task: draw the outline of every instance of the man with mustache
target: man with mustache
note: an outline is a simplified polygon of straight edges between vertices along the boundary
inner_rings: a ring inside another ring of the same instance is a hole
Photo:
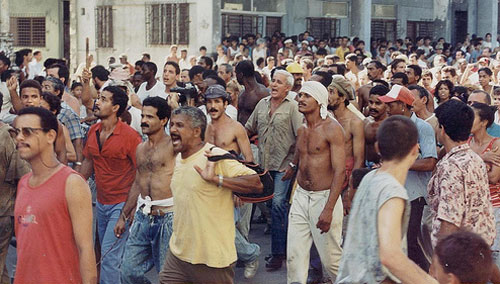
[[[367,114],[366,108],[369,106],[369,102],[370,90],[374,85],[373,80],[380,80],[384,78],[384,73],[387,68],[379,61],[374,60],[367,65],[367,77],[371,82],[368,84],[363,86],[358,89],[358,94],[357,96],[359,109],[363,114]]]
[[[287,283],[306,283],[308,272],[309,253],[312,243],[316,245],[323,265],[332,279],[337,275],[342,251],[340,244],[342,232],[342,202],[339,198],[345,178],[345,156],[343,131],[341,125],[329,116],[327,109],[328,99],[328,91],[320,82],[308,81],[303,84],[298,96],[298,109],[304,115],[306,123],[297,130],[297,146],[293,160],[287,168],[284,179],[288,180],[298,166],[297,179],[298,185],[294,194],[289,216],[289,220],[287,244]]]
[[[387,112],[387,105],[378,99],[380,98],[378,97],[386,95],[390,91],[389,88],[383,85],[379,85],[372,87],[369,93],[368,108],[368,112],[370,116],[365,122],[364,130],[365,138],[365,159],[367,166],[371,167],[376,165],[380,162],[380,158],[375,148],[376,139],[376,135],[378,128],[382,122],[384,120],[388,117]]]
[[[347,108],[349,104],[349,99],[354,96],[351,92],[352,88],[350,82],[341,75],[332,75],[332,81],[328,88],[328,109],[334,112],[335,117],[344,129],[345,141],[345,149],[346,161],[345,165],[346,175],[342,185],[342,189],[348,188],[347,187],[352,170],[363,167],[364,161],[365,142],[363,121]],[[345,209],[346,215],[350,207],[350,202],[352,199],[352,193],[348,193],[346,197]]]
[[[113,230],[116,223],[121,216],[121,212],[135,178],[136,168],[136,149],[141,140],[140,136],[135,130],[118,119],[125,110],[129,99],[125,91],[115,86],[107,86],[103,90],[95,104],[95,115],[102,121],[95,124],[89,129],[87,142],[83,151],[84,159],[80,172],[86,181],[94,171],[97,191],[97,227],[102,257],[101,262],[100,283],[120,283],[120,266],[127,236],[128,230],[118,237]]]
[[[158,97],[148,97],[143,102],[141,126],[143,134],[147,135],[148,140],[138,145],[136,152],[137,168],[136,177],[128,194],[127,199],[114,229],[115,235],[120,236],[125,232],[127,223],[133,216],[133,221],[130,231],[130,235],[126,243],[121,269],[121,275],[122,283],[148,283],[145,274],[155,266],[158,273],[161,270],[168,250],[170,237],[172,233],[173,213],[173,199],[170,184],[175,162],[173,148],[170,137],[165,133],[164,129],[170,117],[170,107],[165,99]]]
[[[239,123],[228,116],[226,111],[229,101],[229,96],[223,86],[216,84],[209,87],[205,92],[205,97],[206,107],[211,118],[210,122],[207,126],[207,130],[205,136],[205,141],[223,149],[227,151],[233,151],[237,154],[243,156],[246,161],[253,161],[253,155],[250,147],[250,143],[244,127]],[[257,271],[258,265],[258,257],[260,254],[260,247],[256,244],[248,242],[248,236],[252,206],[249,202],[239,206],[239,219],[236,226],[236,247],[239,260],[245,264],[245,270],[244,274],[245,278],[252,278]],[[236,196],[236,203],[241,203]]]

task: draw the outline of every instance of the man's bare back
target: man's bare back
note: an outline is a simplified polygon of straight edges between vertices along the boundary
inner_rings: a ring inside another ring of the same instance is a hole
[[[334,174],[334,170],[332,167],[332,161],[338,154],[344,161],[344,154],[338,151],[344,151],[342,147],[335,146],[335,144],[340,145],[344,145],[344,139],[341,125],[336,121],[327,118],[320,123],[314,128],[309,128],[304,125],[298,130],[297,143],[297,152],[299,156],[299,169],[297,175],[297,180],[300,186],[304,189],[312,191],[317,191],[326,190],[331,188]],[[344,172],[344,168],[337,170]],[[343,160],[341,164],[346,164]]]
[[[258,84],[258,88],[250,90],[243,91],[239,98],[238,103],[238,121],[243,125],[245,125],[248,119],[252,113],[255,108],[257,104],[261,99],[270,95],[269,91],[264,85]]]
[[[369,98],[369,93],[372,87],[371,83],[360,87],[357,92],[358,104],[358,108],[366,117],[367,113],[367,110]]]
[[[345,151],[346,159],[354,158],[354,147],[353,142],[355,134],[356,128],[363,127],[363,121],[350,111],[346,111],[344,117],[336,117],[337,120],[343,128],[345,136]]]
[[[170,188],[170,184],[175,164],[175,158],[172,144],[169,136],[164,136],[160,143],[154,146],[151,146],[149,141],[145,141],[138,146],[136,152],[137,166],[136,183],[138,186],[142,197],[150,196],[152,200],[160,200],[172,197],[172,193]]]

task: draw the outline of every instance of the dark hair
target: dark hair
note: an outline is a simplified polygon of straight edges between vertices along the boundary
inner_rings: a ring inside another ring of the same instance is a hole
[[[379,152],[382,160],[386,161],[401,160],[406,157],[411,150],[418,142],[418,132],[415,124],[407,117],[400,115],[394,115],[384,120],[377,131],[376,137],[377,139]]]
[[[52,65],[59,63],[63,63],[58,59],[54,58],[47,58],[44,62],[43,66],[47,69]]]
[[[387,86],[383,85],[376,85],[370,89],[369,96],[373,95],[377,95],[382,96],[386,95],[390,90]]]
[[[160,97],[147,97],[143,102],[143,107],[145,106],[149,106],[153,107],[157,109],[157,115],[160,120],[164,119],[165,118],[170,119],[171,109],[166,100]]]
[[[69,78],[69,70],[67,66],[63,64],[59,63],[57,63],[52,65],[47,69],[59,68],[58,69],[58,74],[59,78],[64,78],[64,83],[62,84],[68,84]]]
[[[180,68],[177,62],[173,61],[167,61],[164,66],[165,67],[166,65],[170,65],[174,67],[175,69],[175,71],[176,75],[180,74]]]
[[[184,115],[189,117],[192,129],[193,128],[199,128],[201,129],[200,138],[205,141],[205,134],[207,123],[207,118],[206,116],[199,108],[190,106],[183,106],[178,108],[173,111],[173,115]]]
[[[494,264],[490,247],[481,236],[471,232],[463,231],[457,231],[439,240],[434,251],[445,273],[451,273],[457,277],[461,283],[485,283],[489,280]]]
[[[130,112],[127,110],[125,110],[121,115],[119,118],[119,119],[129,125],[131,124],[132,118]]]
[[[254,76],[257,82],[258,83],[263,85],[264,83],[262,77],[262,75],[257,71],[255,71],[254,74]]]
[[[383,69],[381,70],[386,71],[387,69],[387,67],[381,63],[382,62],[376,60],[372,60],[369,64],[375,64],[376,69]]]
[[[254,75],[254,70],[255,70],[253,62],[249,60],[243,60],[237,64],[235,69],[237,74],[240,73],[246,78],[253,77]]]
[[[216,81],[216,84],[221,85],[225,90],[227,86],[226,85],[225,81],[220,77],[216,75],[211,75],[209,76],[208,76],[204,79],[212,79]]]
[[[5,71],[0,75],[0,80],[3,82],[5,82],[11,78],[15,72],[14,70],[10,69],[9,69]]]
[[[404,60],[400,58],[397,58],[393,60],[390,64],[391,68],[391,72],[394,73],[394,69],[396,68],[398,64],[402,62],[405,63],[405,60]]]
[[[220,67],[224,66],[226,71],[226,73],[232,73],[233,71],[233,67],[232,65],[227,63],[224,63],[220,65]]]
[[[420,80],[422,73],[422,68],[420,66],[416,65],[408,65],[407,68],[409,68],[413,69],[414,73],[414,75],[419,77]]]
[[[92,77],[93,79],[97,78],[102,81],[107,81],[109,78],[109,71],[105,69],[105,67],[101,65],[97,65],[91,69]]]
[[[332,65],[331,66],[331,67],[335,67],[337,68],[337,72],[336,74],[345,76],[346,68],[344,64],[334,64]]]
[[[144,52],[143,54],[142,52],[142,57],[145,57],[149,59],[150,60],[151,59],[151,55],[148,53]]]
[[[157,70],[157,66],[154,62],[148,61],[150,62],[145,62],[143,66],[143,68],[147,67],[148,69],[152,71],[153,75],[153,78],[157,72],[158,68]]]
[[[193,80],[195,76],[199,74],[204,72],[206,69],[199,65],[195,65],[189,70],[189,74],[190,80]]]
[[[204,50],[206,51],[208,49],[204,46],[201,46],[199,49],[199,51]]]
[[[0,106],[4,105],[3,104],[3,95],[0,91]]]
[[[474,90],[471,94],[481,93],[482,94],[485,96],[486,104],[491,105],[491,98],[490,93],[489,95],[486,91],[482,90]]]
[[[16,52],[15,53],[15,63],[17,66],[21,66],[24,60],[24,56],[26,56],[33,51],[30,49],[22,49]]]
[[[72,91],[77,87],[83,87],[83,86],[80,82],[74,81],[73,82],[71,86],[71,91]]]
[[[453,141],[458,142],[467,141],[468,137],[469,138],[474,119],[474,112],[469,106],[462,102],[457,100],[449,100],[441,105],[435,110],[435,114],[441,127],[444,127],[445,132]]]
[[[55,115],[58,115],[60,113],[61,107],[61,100],[58,96],[54,95],[51,93],[47,92],[43,92],[41,98],[48,103],[49,107],[51,112],[55,112]]]
[[[326,49],[324,48],[318,48],[317,53],[316,51],[316,55],[325,56],[328,54]]]
[[[45,79],[45,77],[40,75],[38,75],[36,76],[32,79],[40,83],[40,85],[42,84]]]
[[[142,69],[142,65],[143,66],[145,62],[143,60],[140,60],[136,61],[134,65],[137,66],[141,67]]]
[[[116,114],[117,117],[120,117],[122,113],[126,110],[128,103],[129,98],[128,97],[125,91],[119,87],[115,86],[106,86],[103,91],[107,91],[111,93],[112,93],[112,105],[119,105],[119,109]]]
[[[59,79],[54,77],[49,76],[44,79],[44,81],[48,81],[52,83],[53,86],[56,91],[59,91],[59,95],[62,96],[64,92],[64,86],[63,82]]]
[[[488,76],[492,76],[493,74],[493,73],[490,68],[486,67],[482,67],[484,68],[480,68],[478,71],[478,73],[482,71],[486,73]]]
[[[353,170],[351,175],[352,179],[352,185],[353,189],[357,189],[359,186],[364,176],[370,172],[372,170],[368,168],[358,168]]]
[[[495,113],[497,110],[497,106],[490,106],[486,104],[476,102],[471,105],[473,109],[477,111],[480,119],[482,121],[486,120],[488,122],[485,128],[489,128],[493,123],[495,118]]]
[[[327,88],[331,83],[332,79],[332,75],[327,72],[323,71],[316,71],[312,73],[314,74],[312,75],[317,75],[321,77],[322,78],[319,82]]]
[[[258,66],[264,62],[265,61],[263,57],[259,57],[256,62]]]
[[[449,80],[442,80],[438,82],[435,88],[435,96],[437,100],[437,101],[439,104],[441,100],[439,94],[439,89],[442,85],[446,85],[448,88],[450,92],[450,98],[454,96],[453,95],[452,91],[454,88],[454,84]]]
[[[210,57],[206,56],[203,56],[199,59],[202,60],[206,63],[205,64],[209,66],[209,69],[212,69],[213,67],[213,61]]]
[[[24,80],[20,85],[20,93],[22,93],[22,90],[25,88],[34,88],[38,90],[39,92],[40,97],[42,93],[42,87],[40,83],[38,81],[34,80],[26,79],[28,80]]]
[[[380,85],[382,85],[388,88],[389,88],[389,83],[387,81],[380,79],[376,79],[372,81],[372,83],[376,83]]]
[[[18,116],[26,115],[31,114],[39,116],[41,128],[45,131],[54,130],[57,134],[58,130],[58,121],[55,115],[48,110],[41,107],[28,107],[22,109],[18,112]],[[28,80],[26,80],[22,82],[26,82]]]
[[[408,83],[408,76],[406,74],[401,72],[398,72],[393,74],[392,79],[402,79],[402,83],[405,87]]]
[[[7,65],[8,69],[10,67],[11,63],[10,59],[7,57],[2,53],[0,53],[0,61],[1,61],[5,64],[3,65]]]
[[[469,92],[467,88],[463,86],[454,86],[454,87],[452,91],[453,95],[458,98],[465,103],[467,103],[469,95]]]
[[[208,69],[207,71],[205,68],[202,74],[202,78],[205,79],[210,76],[217,76],[217,72],[216,71],[212,69]]]
[[[419,94],[420,99],[421,98],[425,97],[425,98],[429,99],[429,93],[424,87],[417,85],[411,85],[407,87],[409,88],[407,89],[412,90],[417,90]]]

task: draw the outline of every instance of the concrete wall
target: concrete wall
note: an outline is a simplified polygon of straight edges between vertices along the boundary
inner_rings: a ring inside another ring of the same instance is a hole
[[[45,47],[28,47],[14,46],[14,51],[24,48],[38,49],[41,50],[44,58],[53,57],[59,58],[63,56],[62,48],[62,4],[57,0],[24,0],[22,1],[10,0],[9,5],[9,10],[10,17],[46,17],[46,43]]]

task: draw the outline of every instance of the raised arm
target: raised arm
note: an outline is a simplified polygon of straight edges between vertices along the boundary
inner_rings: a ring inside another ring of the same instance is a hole
[[[91,193],[89,188],[85,181],[80,176],[73,174],[68,177],[66,184],[66,197],[68,209],[73,229],[73,233],[79,254],[80,271],[82,279],[82,283],[88,284],[97,282],[97,275],[95,257],[93,244],[92,223],[92,206]]]
[[[92,77],[91,71],[86,68],[84,68],[82,74],[82,84],[83,88],[81,96],[82,103],[86,108],[88,111],[92,111],[94,103],[94,97],[98,97],[96,96],[95,87],[93,91],[90,85],[91,75]]]
[[[18,81],[16,77],[17,76],[11,76],[7,81],[7,86],[11,100],[11,102],[16,113],[20,111],[23,107],[19,96],[17,92]]]

